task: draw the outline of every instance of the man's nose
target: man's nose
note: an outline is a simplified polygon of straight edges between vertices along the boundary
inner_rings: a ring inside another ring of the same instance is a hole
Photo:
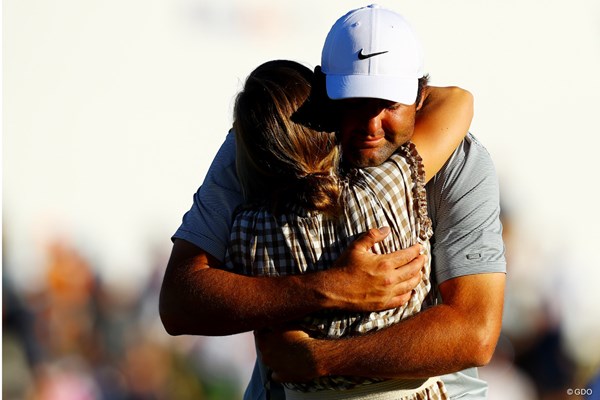
[[[365,120],[364,128],[366,133],[369,135],[373,135],[376,134],[381,131],[381,119],[378,114],[370,117]]]
[[[366,110],[360,115],[361,123],[363,129],[367,135],[372,135],[377,133],[381,131],[382,126],[381,115],[382,109],[376,110],[372,108],[370,110]]]

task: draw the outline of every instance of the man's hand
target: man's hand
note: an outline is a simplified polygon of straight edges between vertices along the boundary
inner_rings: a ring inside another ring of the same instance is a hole
[[[410,298],[411,292],[421,279],[421,272],[427,257],[420,255],[421,245],[416,245],[391,253],[379,255],[372,252],[372,247],[383,239],[391,232],[387,226],[379,229],[371,229],[356,240],[345,250],[328,273],[327,279],[324,283],[325,296],[329,301],[326,307],[354,311],[378,311],[398,307],[406,303]]]
[[[320,376],[318,369],[315,364],[312,354],[309,350],[310,343],[315,340],[310,338],[306,332],[292,328],[279,327],[270,329],[269,328],[254,332],[257,346],[261,354],[264,364],[273,370],[271,377],[275,382],[306,382]]]

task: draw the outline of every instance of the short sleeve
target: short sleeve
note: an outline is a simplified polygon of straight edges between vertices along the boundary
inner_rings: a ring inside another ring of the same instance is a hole
[[[479,273],[506,272],[506,266],[500,216],[499,185],[492,159],[486,149],[470,133],[452,156],[444,167],[427,185],[429,213],[433,223],[434,233],[432,240],[432,259],[436,279],[438,284],[452,278]]]
[[[229,239],[232,219],[235,209],[241,204],[243,199],[239,182],[237,178],[235,163],[235,135],[230,131],[214,159],[208,171],[204,181],[193,197],[193,203],[189,211],[184,214],[182,223],[171,239],[183,239],[201,248],[221,261],[224,261],[226,248]]]

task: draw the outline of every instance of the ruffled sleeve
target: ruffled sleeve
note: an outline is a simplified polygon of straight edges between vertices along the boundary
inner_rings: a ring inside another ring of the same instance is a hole
[[[425,169],[420,155],[417,150],[416,146],[412,142],[408,142],[400,147],[398,151],[407,161],[410,167],[411,175],[413,182],[413,196],[415,203],[415,208],[417,212],[419,231],[419,238],[422,242],[427,240],[433,235],[432,223],[427,211],[427,196],[425,186]]]

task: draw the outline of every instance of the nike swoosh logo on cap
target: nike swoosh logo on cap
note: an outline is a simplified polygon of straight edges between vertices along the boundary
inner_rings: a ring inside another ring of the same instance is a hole
[[[365,54],[363,53],[363,49],[361,49],[358,54],[358,58],[359,60],[363,60],[379,55],[387,53],[389,51],[384,51],[367,54]]]

